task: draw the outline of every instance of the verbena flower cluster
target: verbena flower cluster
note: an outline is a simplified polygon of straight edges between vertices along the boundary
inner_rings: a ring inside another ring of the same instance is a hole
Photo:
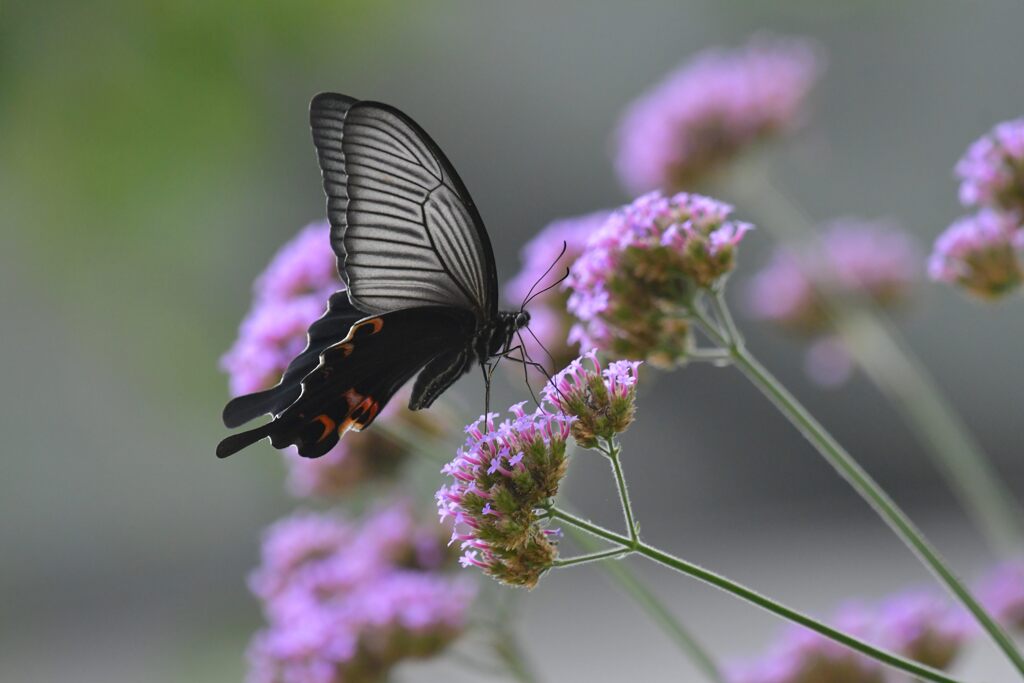
[[[466,442],[442,471],[452,479],[435,494],[440,518],[454,520],[452,542],[461,544],[463,567],[475,566],[502,583],[532,588],[557,559],[560,531],[548,527],[545,511],[558,493],[559,485],[567,470],[567,441],[572,435],[582,447],[593,447],[596,438],[610,439],[628,428],[635,411],[637,362],[617,361],[603,368],[592,351],[559,373],[544,390],[545,401],[533,412],[524,411],[524,402],[510,407],[511,416],[498,424],[498,413],[487,414],[466,427]]]
[[[395,664],[404,659],[429,656],[441,650],[463,630],[474,591],[471,582],[443,570],[452,563],[436,525],[418,525],[408,505],[401,503],[375,510],[359,525],[337,514],[301,512],[275,523],[265,534],[261,566],[251,575],[250,588],[262,600],[268,626],[254,637],[249,649],[248,683],[343,683],[381,681]]]
[[[935,280],[957,285],[980,299],[996,299],[1020,287],[1024,267],[1021,254],[1024,249],[1024,118],[999,123],[989,133],[973,143],[956,166],[956,173],[961,178],[960,199],[965,207],[977,211],[956,221],[936,240],[929,266],[929,274]]]
[[[965,207],[987,206],[1014,213],[1020,217],[1024,217],[1024,117],[997,124],[989,133],[973,143],[956,165],[955,171],[961,182],[959,197]]]
[[[567,308],[579,321],[571,331],[570,341],[580,343],[583,348],[595,347],[611,356],[645,360],[665,368],[683,360],[691,344],[688,323],[680,313],[698,291],[715,285],[734,268],[736,247],[752,225],[730,219],[732,206],[698,194],[680,193],[669,197],[653,191],[611,214],[599,230],[592,235],[582,256],[576,261],[566,282],[570,295]]]
[[[509,303],[519,307],[533,288],[535,292],[543,289],[563,275],[565,271],[582,253],[590,236],[599,229],[609,215],[610,211],[598,211],[586,215],[558,220],[549,224],[527,243],[521,252],[522,270],[506,284],[505,291]],[[528,354],[536,361],[546,366],[552,364],[552,370],[562,367],[579,354],[579,344],[567,341],[574,320],[567,310],[568,295],[563,288],[555,287],[532,299],[529,308],[531,317],[530,330],[544,348],[543,350],[528,332],[523,335]],[[566,253],[558,258],[564,244]]]
[[[875,606],[851,603],[841,608],[832,620],[835,627],[849,634],[934,668],[946,669],[955,661],[973,631],[973,624],[967,613],[931,591],[915,590],[888,599]],[[894,677],[878,662],[805,628],[791,626],[767,655],[758,660],[735,666],[730,676],[731,683],[895,683],[904,679]]]
[[[607,441],[627,429],[635,418],[636,391],[640,361],[619,360],[611,362],[603,369],[594,349],[573,361],[547,384],[543,390],[543,397],[558,411],[573,418],[571,432],[574,439],[582,448],[594,448],[602,440]]]
[[[883,220],[869,221],[843,217],[826,225],[817,244],[800,252],[784,247],[777,248],[766,265],[748,281],[745,292],[748,308],[753,317],[770,322],[786,331],[811,340],[804,367],[813,380],[825,386],[839,385],[848,378],[852,370],[852,362],[843,345],[835,336],[823,296],[855,306],[864,301],[886,310],[894,310],[904,305],[919,274],[920,252],[910,236],[893,223]]]
[[[232,347],[221,359],[222,368],[228,373],[231,393],[237,395],[259,391],[276,385],[290,361],[306,347],[308,327],[324,313],[330,295],[345,288],[337,272],[336,258],[330,246],[329,224],[322,222],[308,225],[280,249],[254,283],[252,305],[240,328],[238,337]],[[350,434],[322,458],[314,459],[301,458],[293,448],[285,451],[284,457],[289,469],[289,489],[297,496],[331,497],[346,493],[363,481],[392,476],[407,456],[406,449],[377,431],[371,430],[364,433]],[[439,435],[441,427],[437,412],[416,414],[406,409],[401,393],[388,404],[380,418],[426,434]]]
[[[698,54],[630,106],[619,125],[617,169],[624,186],[635,194],[656,189],[675,191],[688,189],[753,145],[794,127],[802,121],[807,95],[822,71],[822,60],[818,51],[807,40],[761,36],[750,39],[747,45],[735,50],[712,49]]]
[[[984,209],[976,213],[960,218],[936,239],[934,251],[929,261],[929,274],[933,279],[959,285],[966,291],[983,299],[994,299],[1016,289],[1022,281],[1022,265],[1019,253],[1024,247],[1024,233],[1014,216],[989,209]]]
[[[1020,632],[1024,632],[1024,559],[1006,562],[996,567],[977,584],[976,591],[979,599],[988,611],[1005,626]]]

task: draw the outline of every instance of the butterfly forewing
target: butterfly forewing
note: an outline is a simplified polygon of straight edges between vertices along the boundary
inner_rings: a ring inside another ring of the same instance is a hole
[[[332,244],[349,287],[349,295],[355,307],[373,314],[415,306],[438,305],[458,307],[473,311],[480,321],[496,314],[497,299],[495,266],[489,240],[467,191],[448,161],[427,134],[409,118],[389,105],[361,101],[328,92],[312,99],[310,119],[322,171],[332,231]]]

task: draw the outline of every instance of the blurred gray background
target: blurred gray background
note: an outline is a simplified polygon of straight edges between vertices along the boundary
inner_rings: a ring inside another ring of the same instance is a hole
[[[0,682],[239,681],[244,645],[261,620],[243,578],[256,561],[260,529],[296,505],[283,491],[280,458],[266,445],[222,463],[213,457],[227,384],[216,367],[249,303],[250,282],[281,243],[325,210],[305,116],[310,95],[328,89],[393,103],[417,119],[445,149],[475,197],[489,228],[503,280],[516,272],[520,245],[551,219],[627,202],[612,173],[610,137],[623,106],[688,55],[715,44],[737,45],[756,30],[813,37],[828,54],[829,68],[815,95],[810,126],[771,152],[774,177],[816,220],[851,214],[898,219],[924,247],[959,213],[951,167],[968,143],[996,122],[1023,113],[1024,7],[1018,2],[751,1],[438,3],[120,1],[27,3],[15,0],[0,7],[0,345],[0,435]],[[643,397],[639,421],[626,438],[626,465],[645,532],[656,543],[822,616],[848,595],[871,597],[926,580],[925,573],[788,424],[734,371],[697,367],[659,378]],[[1016,492],[1024,488],[1021,437],[1021,298],[993,307],[972,304],[947,287],[923,285],[901,326]],[[800,348],[747,321],[749,343],[909,510],[963,574],[973,576],[990,561],[916,442],[876,391],[860,377],[838,393],[817,389],[802,376]],[[524,602],[523,632],[546,680],[692,680],[688,663],[593,567],[550,575]],[[775,633],[777,621],[695,583],[641,566],[670,606],[723,657],[752,655]],[[617,523],[615,494],[602,463],[579,457],[569,477],[566,494],[595,518]],[[762,262],[772,241],[762,230],[744,241],[740,274]],[[1002,664],[981,647],[966,670],[999,680]],[[435,680],[451,666],[439,663],[400,669],[401,680]],[[482,393],[475,375],[458,386],[466,404],[475,405]],[[518,398],[522,388],[508,384],[497,401]]]

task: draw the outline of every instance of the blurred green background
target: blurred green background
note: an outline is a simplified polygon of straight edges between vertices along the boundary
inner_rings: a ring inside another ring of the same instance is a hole
[[[227,388],[216,366],[248,305],[250,283],[279,245],[325,210],[305,114],[310,96],[325,89],[394,103],[417,119],[450,154],[487,220],[503,279],[515,273],[519,246],[549,220],[627,201],[612,173],[610,135],[624,105],[686,56],[706,46],[740,43],[756,29],[814,37],[829,55],[829,71],[817,90],[812,125],[772,154],[776,179],[819,219],[851,214],[895,217],[925,246],[959,213],[950,167],[971,141],[998,121],[1022,114],[1023,8],[1019,2],[745,1],[418,3],[297,0],[291,2],[9,0],[0,5],[0,377],[0,435],[0,682],[235,681],[243,676],[242,650],[260,618],[243,578],[256,561],[261,528],[296,504],[284,494],[280,461],[268,446],[221,463],[212,456]],[[647,397],[627,455],[641,519],[662,544],[808,609],[827,610],[846,594],[884,592],[924,574],[790,429],[736,374],[698,368],[663,379]],[[968,303],[948,288],[924,285],[904,328],[1016,491],[1022,490],[1020,342],[1024,315],[1019,299],[992,308]],[[967,575],[987,561],[910,434],[863,380],[836,394],[815,389],[800,375],[800,353],[782,339],[749,324],[751,343],[907,506]],[[553,575],[526,597],[526,634],[548,679],[617,680],[637,657],[653,664],[647,680],[678,680],[688,666],[591,568],[570,576]],[[672,608],[704,627],[716,652],[740,656],[763,643],[775,622],[698,586],[658,575]],[[580,462],[570,479],[572,497],[597,516],[614,520],[615,503],[603,470]],[[594,652],[591,644],[629,623],[632,640],[619,651]],[[744,244],[744,266],[762,262],[771,240],[759,233]],[[404,679],[435,680],[435,665],[399,671]],[[480,395],[475,378],[459,386],[469,402]]]

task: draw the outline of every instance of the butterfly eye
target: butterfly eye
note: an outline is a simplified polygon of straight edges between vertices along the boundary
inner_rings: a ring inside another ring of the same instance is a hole
[[[515,320],[515,324],[517,329],[522,328],[528,325],[530,320],[530,316],[528,312],[522,310],[517,316]]]

